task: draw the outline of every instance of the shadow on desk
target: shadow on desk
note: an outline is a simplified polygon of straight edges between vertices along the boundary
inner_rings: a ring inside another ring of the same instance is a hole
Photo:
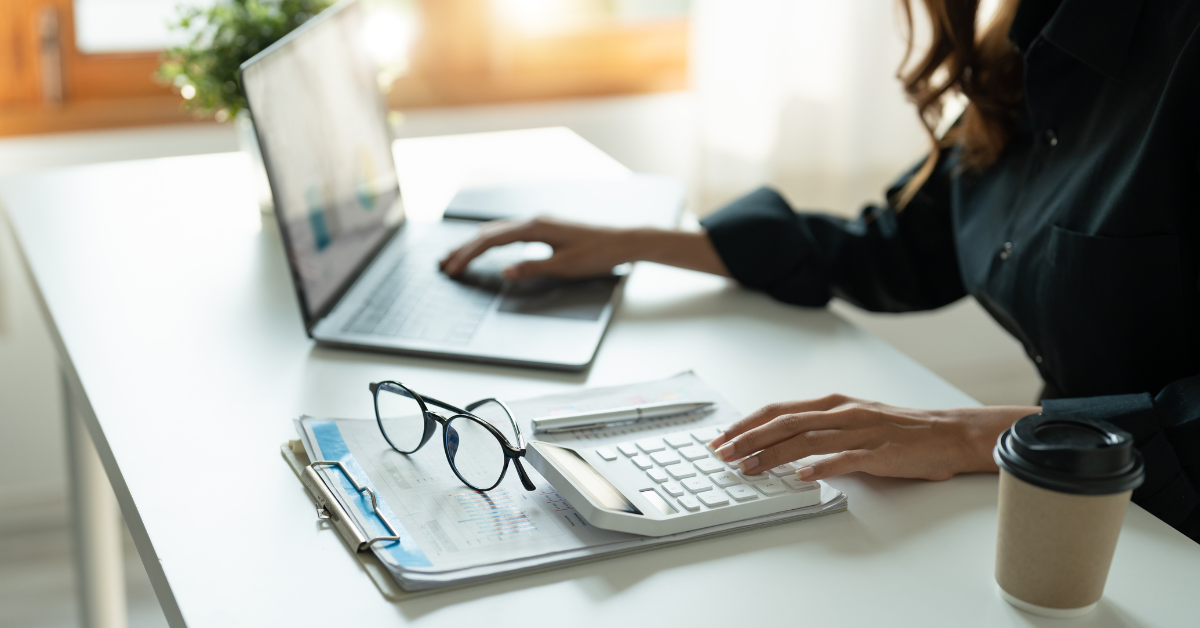
[[[1011,622],[1018,626],[1023,625],[1041,628],[1141,628],[1146,625],[1138,622],[1119,606],[1104,596],[1099,602],[1095,610],[1086,616],[1073,619],[1057,619],[1041,617],[1026,613],[1005,604],[1005,610]]]
[[[572,580],[583,593],[597,602],[616,597],[647,579],[704,563],[728,562],[735,563],[742,559],[761,564],[767,554],[772,561],[790,561],[799,566],[814,554],[835,556],[850,563],[868,565],[872,557],[901,549],[916,535],[939,534],[939,526],[952,526],[964,519],[978,517],[995,518],[996,476],[962,477],[953,481],[975,484],[958,492],[970,499],[938,500],[946,492],[929,489],[936,483],[880,478],[859,474],[834,480],[838,488],[850,494],[850,510],[813,519],[791,522],[665,548],[532,574],[475,586],[431,594],[398,602],[397,607],[410,621],[446,606]],[[989,542],[982,552],[988,562],[995,545]],[[724,574],[739,573],[738,569],[731,567],[716,570]],[[994,523],[989,534],[994,538]]]
[[[830,315],[827,309],[784,304],[764,294],[740,287],[731,280],[713,277],[705,283],[712,283],[704,289],[675,295],[669,294],[651,296],[643,295],[636,301],[626,299],[614,317],[614,321],[653,323],[735,316],[759,319],[792,327],[801,326],[813,333],[823,335],[831,334],[845,324],[841,319]]]
[[[409,355],[390,352],[384,349],[354,349],[314,344],[309,354],[310,362],[319,361],[342,364],[386,366],[426,370],[434,376],[439,372],[462,374],[511,376],[517,372],[522,378],[556,382],[584,384],[587,380],[588,370],[577,372],[557,371],[518,364],[493,364],[420,355]]]

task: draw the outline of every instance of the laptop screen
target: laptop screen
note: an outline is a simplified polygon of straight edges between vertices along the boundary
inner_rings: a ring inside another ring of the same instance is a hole
[[[369,261],[395,231],[403,217],[386,116],[387,110],[378,86],[376,65],[364,44],[365,12],[357,1],[334,6],[243,66],[242,78],[271,185],[276,210],[308,329],[329,311]]]

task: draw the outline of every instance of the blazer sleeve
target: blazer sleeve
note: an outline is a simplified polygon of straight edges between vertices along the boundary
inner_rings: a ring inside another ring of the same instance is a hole
[[[898,212],[890,205],[866,207],[856,221],[815,213],[796,213],[779,193],[764,187],[736,201],[702,221],[718,253],[734,278],[747,287],[763,291],[783,302],[807,306],[823,306],[834,296],[872,311],[904,311],[932,309],[954,302],[967,294],[959,270],[951,218],[950,181],[953,160],[948,149],[941,152],[935,171],[904,210]],[[889,200],[916,173],[916,166],[892,185],[887,194]]]
[[[1047,415],[1067,415],[1107,421],[1133,434],[1137,448],[1144,458],[1146,474],[1144,483],[1132,493],[1132,501],[1195,541],[1200,542],[1200,494],[1196,491],[1200,484],[1200,375],[1172,382],[1154,397],[1147,393],[1085,398],[1042,400],[1043,413]]]

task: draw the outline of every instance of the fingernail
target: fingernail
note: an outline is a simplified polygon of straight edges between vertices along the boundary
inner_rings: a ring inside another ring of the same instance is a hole
[[[733,451],[734,447],[732,441],[719,447],[715,452],[720,459],[727,462],[735,458]]]
[[[724,435],[715,438],[710,441],[707,446],[711,451],[715,451],[724,441]]]
[[[814,474],[815,470],[810,466],[805,466],[797,469],[797,476],[801,479],[806,479]]]
[[[739,463],[739,466],[742,472],[752,476],[758,465],[758,460],[757,455],[744,460]]]

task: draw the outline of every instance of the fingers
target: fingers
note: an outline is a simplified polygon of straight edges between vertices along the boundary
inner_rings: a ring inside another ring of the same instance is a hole
[[[519,263],[506,268],[503,272],[506,278],[514,281],[533,278],[544,275],[556,276],[560,275],[560,260],[554,257],[542,260],[532,260]]]
[[[806,412],[828,410],[852,400],[846,396],[838,394],[833,394],[814,399],[769,404],[755,411],[733,424],[722,434],[709,443],[709,447],[715,450],[725,443],[752,429],[760,426],[782,415]]]
[[[727,461],[736,460],[767,449],[780,443],[791,441],[796,438],[802,439],[793,444],[797,447],[808,444],[804,440],[816,438],[810,434],[823,430],[854,430],[878,422],[879,413],[869,406],[858,404],[845,404],[827,411],[816,411],[782,415],[760,426],[747,431],[717,449],[718,456]]]
[[[503,221],[495,223],[490,223],[482,229],[480,236],[465,244],[448,255],[440,263],[441,268],[447,275],[455,276],[463,272],[471,261],[490,248],[515,242],[537,240],[538,223],[532,222],[518,223]]]
[[[743,472],[751,475],[766,471],[783,464],[813,455],[835,453],[864,448],[868,443],[870,436],[866,430],[844,429],[822,429],[803,432],[775,445],[753,453],[740,462],[739,466]]]
[[[859,450],[849,450],[830,456],[805,467],[798,468],[797,475],[800,479],[808,481],[815,481],[856,471],[866,471],[870,452]]]

